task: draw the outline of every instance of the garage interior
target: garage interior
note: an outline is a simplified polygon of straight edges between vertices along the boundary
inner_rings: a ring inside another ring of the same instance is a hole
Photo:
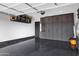
[[[77,56],[79,55],[78,51],[79,47],[78,45],[79,45],[78,41],[79,42],[78,38],[79,36],[79,3],[0,3],[0,56]],[[76,38],[77,44],[77,51],[71,48],[70,49],[69,39],[72,37]]]

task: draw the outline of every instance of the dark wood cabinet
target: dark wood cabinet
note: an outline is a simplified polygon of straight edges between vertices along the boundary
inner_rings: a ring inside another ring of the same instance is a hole
[[[73,36],[73,30],[74,20],[73,13],[69,13],[71,14],[66,14],[53,16],[45,17],[41,18],[41,22],[42,28],[41,26],[42,32],[40,34],[41,39],[42,38],[55,40],[59,40],[66,41],[71,37]]]

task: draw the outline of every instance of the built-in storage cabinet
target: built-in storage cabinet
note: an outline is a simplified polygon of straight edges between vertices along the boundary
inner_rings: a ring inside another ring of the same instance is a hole
[[[45,17],[41,18],[41,30],[42,30],[40,34],[41,39],[42,38],[56,40],[64,40],[62,41],[66,40],[66,42],[69,38],[69,37],[73,36],[73,30],[74,20],[72,12],[71,14],[66,14],[54,16]]]

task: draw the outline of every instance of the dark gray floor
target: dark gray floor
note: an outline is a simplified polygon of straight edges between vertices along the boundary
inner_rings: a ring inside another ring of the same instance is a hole
[[[35,41],[35,39],[31,39],[29,40],[28,40],[15,44],[9,46],[3,47],[5,48],[0,48],[0,55],[3,56],[72,56],[79,55],[79,54],[76,54],[76,52],[71,50],[71,49],[67,47],[65,48],[64,49],[65,46],[64,44],[64,47],[63,47],[58,44],[54,44],[56,43],[50,40],[45,40]],[[63,44],[62,43],[62,45],[63,45]]]

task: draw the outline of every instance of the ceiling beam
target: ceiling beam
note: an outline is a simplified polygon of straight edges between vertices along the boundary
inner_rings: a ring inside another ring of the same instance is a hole
[[[65,6],[73,4],[74,3],[69,3],[67,4],[66,4],[58,6],[46,8],[40,9],[43,10],[47,10],[56,8]],[[30,11],[32,12],[27,12],[27,14],[37,12],[35,11]]]
[[[14,7],[19,5],[19,3],[16,4],[9,7]],[[8,9],[4,9],[2,10],[6,10]],[[4,4],[3,3],[3,5],[4,5]]]
[[[40,4],[32,7],[38,7],[46,4],[47,3],[44,3]],[[22,9],[20,9],[21,11],[24,10],[30,9],[30,7]]]
[[[0,4],[0,5],[12,10],[22,13],[27,13],[22,11],[22,10],[26,10],[31,8],[30,7],[26,9],[27,8],[19,10],[13,8],[11,7],[15,7],[19,5],[18,2],[17,4],[10,7],[6,6],[7,5]],[[46,4],[47,3],[44,3],[34,6],[35,7],[41,6]],[[3,9],[6,10],[8,9]]]
[[[41,15],[45,14],[45,11],[40,10],[35,7],[34,7],[27,3],[24,3],[27,5],[36,11],[36,12],[41,14]]]
[[[1,6],[5,7],[14,11],[16,11],[20,13],[25,13],[23,12],[18,10],[7,6],[2,4],[0,4]]]
[[[30,5],[29,3],[24,3],[33,9],[37,11],[38,11],[38,9]]]

